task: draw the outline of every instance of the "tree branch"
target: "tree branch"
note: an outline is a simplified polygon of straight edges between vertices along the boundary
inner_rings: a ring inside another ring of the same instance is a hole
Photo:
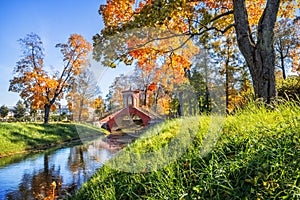
[[[231,14],[234,14],[234,10],[230,10],[217,16],[210,20],[210,22],[213,22],[225,16],[227,16]]]
[[[151,38],[149,38],[151,39],[146,41],[148,42],[144,42],[146,43],[135,45],[137,46],[133,48],[129,48],[128,51],[132,51],[137,49],[140,48],[144,47],[148,44],[153,43],[151,42],[157,41],[171,39],[176,37],[180,37],[190,35],[187,33],[188,32],[179,34],[171,33],[171,30],[170,33],[173,34],[165,37]]]

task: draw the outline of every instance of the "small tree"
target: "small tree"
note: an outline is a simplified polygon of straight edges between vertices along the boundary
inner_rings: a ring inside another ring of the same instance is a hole
[[[7,116],[9,112],[9,108],[7,106],[3,105],[0,107],[0,115],[2,119],[3,119]]]
[[[96,98],[94,102],[95,116],[98,118],[102,118],[104,116],[105,112],[105,107],[106,109],[103,98],[100,96]]]
[[[82,71],[82,73],[78,75],[74,81],[74,83],[71,91],[68,95],[67,100],[68,98],[68,105],[72,104],[72,109],[74,120],[79,121],[87,120],[91,117],[90,114],[91,114],[89,110],[93,108],[93,103],[96,97],[100,92],[100,88],[98,87],[97,82],[90,68],[87,68]]]
[[[299,62],[300,44],[299,37],[300,35],[298,31],[299,27],[299,19],[294,20],[288,19],[283,19],[278,22],[278,23],[276,27],[275,38],[275,43],[274,43],[276,54],[276,65],[280,70],[281,68],[283,78],[285,79],[287,78],[287,74],[286,73],[289,68],[295,69],[299,66]]]
[[[71,35],[67,43],[63,44],[58,44],[55,46],[59,48],[63,56],[64,65],[62,68],[61,72],[57,72],[52,75],[44,70],[44,55],[42,42],[39,36],[33,33],[27,35],[24,39],[19,40],[23,50],[23,57],[18,61],[14,71],[14,76],[10,83],[9,91],[18,92],[24,100],[30,102],[32,107],[36,109],[44,109],[44,123],[47,124],[49,120],[50,109],[55,110],[55,102],[61,99],[65,93],[69,92],[70,89],[76,76],[80,74],[82,66],[86,64],[87,60],[86,58],[87,54],[91,49],[91,45],[81,35],[75,34]]]
[[[26,112],[26,110],[25,106],[22,101],[19,100],[13,110],[14,118],[16,118],[19,122],[20,120],[20,119],[24,117]]]

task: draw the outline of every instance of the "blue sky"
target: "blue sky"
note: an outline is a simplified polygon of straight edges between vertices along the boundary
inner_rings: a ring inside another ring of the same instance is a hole
[[[39,35],[43,41],[45,52],[45,64],[49,69],[53,68],[58,69],[61,67],[62,57],[59,50],[54,46],[58,43],[65,43],[71,34],[76,33],[80,34],[87,40],[92,43],[92,37],[103,28],[103,23],[101,17],[98,13],[99,5],[105,3],[105,0],[0,0],[0,106],[4,104],[12,107],[20,99],[17,93],[8,92],[9,81],[13,76],[13,70],[22,53],[17,40],[26,36],[26,34],[33,32]],[[126,69],[119,68],[115,69],[105,69],[98,63],[92,62],[94,69],[98,69],[96,73],[99,85],[102,91],[103,97],[107,92],[108,86],[112,83],[113,77],[121,73],[126,73]]]

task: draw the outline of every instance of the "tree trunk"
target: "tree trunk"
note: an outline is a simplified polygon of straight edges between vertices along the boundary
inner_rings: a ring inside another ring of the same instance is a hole
[[[183,92],[179,92],[179,98],[178,111],[178,115],[181,116],[179,117],[184,116],[183,103],[184,103],[183,100]]]
[[[227,59],[225,67],[225,80],[226,78],[225,87],[226,103],[226,114],[229,114],[229,72],[228,65],[229,59]]]
[[[208,112],[206,113],[210,112],[210,94],[208,84],[208,72],[207,65],[205,65],[205,99],[204,106],[205,112]]]
[[[189,116],[192,116],[193,114],[193,107],[192,98],[189,97],[188,99],[189,105],[188,103],[189,109]]]
[[[84,104],[83,100],[84,102],[84,98],[81,98],[80,101],[79,109],[78,116],[78,121],[81,122],[82,112]]]
[[[44,170],[46,177],[49,173],[49,156],[46,152],[44,155]]]
[[[144,91],[144,100],[143,104],[146,108],[147,104],[147,91],[148,91],[146,86],[146,89]]]
[[[256,98],[262,98],[264,102],[269,103],[276,98],[275,67],[275,54],[273,45],[274,41],[274,28],[280,3],[280,0],[276,0],[268,1],[265,9],[259,21],[257,32],[257,41],[256,44],[251,34],[247,11],[245,4],[245,0],[233,0],[234,6],[234,12],[235,26],[239,48],[245,59],[248,65],[251,75],[253,83]]]
[[[272,99],[276,99],[276,91],[275,70],[275,56],[274,52],[268,52],[268,53],[263,50],[259,49],[257,49],[255,53],[256,61],[257,62],[253,65],[249,65],[250,70],[254,86],[254,90],[255,92],[256,98],[262,98],[266,103],[270,103]]]
[[[284,57],[282,50],[280,53],[281,67],[283,75],[283,79],[286,79],[286,74],[285,70]]]
[[[51,105],[49,104],[45,104],[44,109],[44,124],[48,124],[49,120],[49,117]]]

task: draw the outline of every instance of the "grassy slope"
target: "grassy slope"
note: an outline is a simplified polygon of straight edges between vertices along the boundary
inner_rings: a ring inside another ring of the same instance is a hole
[[[97,135],[101,134],[99,130],[92,127],[83,125],[67,124],[62,123],[43,125],[45,124],[23,123],[0,123],[0,157],[16,153],[34,149],[45,148],[64,142],[67,142],[75,139],[79,139],[77,131],[79,128],[81,132],[85,132],[86,136],[93,135]]]
[[[197,124],[194,118],[186,118],[183,123],[186,129],[192,129],[197,131],[196,138],[188,150],[180,158],[163,168],[156,171],[140,173],[129,173],[110,168],[116,163],[130,165],[127,155],[123,153],[118,154],[115,158],[97,172],[91,180],[82,187],[72,199],[192,199],[300,199],[300,107],[292,103],[280,106],[271,112],[263,108],[259,109],[251,107],[239,114],[226,118],[216,144],[210,149],[216,135],[209,131],[210,117],[200,117]],[[180,121],[172,121],[167,124],[156,134],[157,130],[151,130],[155,135],[150,138],[138,141],[124,151],[148,152],[155,151],[166,144],[180,127]],[[142,168],[144,166],[135,161],[134,165]],[[201,124],[197,127],[190,125]]]

